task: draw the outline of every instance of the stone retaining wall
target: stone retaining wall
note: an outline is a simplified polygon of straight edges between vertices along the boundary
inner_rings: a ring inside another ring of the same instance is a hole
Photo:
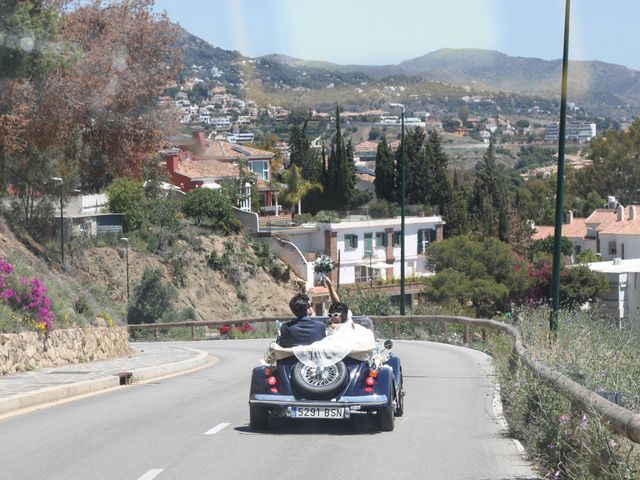
[[[0,334],[0,374],[2,375],[44,367],[53,367],[73,363],[81,363],[125,355],[129,353],[128,332],[126,327],[112,326],[114,327],[95,327],[53,330],[47,334],[32,332],[27,332],[16,334]]]

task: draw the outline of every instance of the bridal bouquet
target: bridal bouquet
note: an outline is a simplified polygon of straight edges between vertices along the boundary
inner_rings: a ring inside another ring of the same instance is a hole
[[[325,255],[320,255],[314,262],[314,273],[318,273],[322,276],[327,274],[331,272],[335,266],[333,260],[329,256]]]

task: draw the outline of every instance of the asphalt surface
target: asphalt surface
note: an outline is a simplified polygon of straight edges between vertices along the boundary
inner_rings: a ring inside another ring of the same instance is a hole
[[[45,478],[49,480],[153,480],[223,478],[227,479],[268,478],[322,480],[329,478],[347,478],[351,480],[417,478],[475,480],[531,480],[539,478],[497,421],[494,405],[495,388],[490,358],[474,350],[425,342],[398,341],[392,350],[402,359],[407,393],[404,416],[396,420],[396,429],[391,432],[379,432],[374,420],[365,415],[344,423],[330,420],[290,421],[278,422],[271,431],[255,432],[248,425],[248,395],[251,372],[265,352],[269,340],[238,340],[146,345],[140,346],[142,357],[155,347],[168,350],[155,352],[156,361],[166,366],[169,354],[196,348],[220,360],[213,368],[198,368],[183,375],[145,382],[135,380],[131,386],[113,388],[100,395],[90,395],[72,402],[57,402],[46,408],[34,408],[21,415],[10,415],[0,420],[0,449],[3,453],[0,480],[33,480]]]
[[[27,372],[0,376],[0,416],[8,414],[18,413],[22,410],[47,404],[132,383],[151,380],[188,371],[214,362],[216,358],[203,351],[170,343],[149,342],[151,343],[131,343],[131,352],[128,356],[93,362],[67,365],[55,368],[42,368]]]

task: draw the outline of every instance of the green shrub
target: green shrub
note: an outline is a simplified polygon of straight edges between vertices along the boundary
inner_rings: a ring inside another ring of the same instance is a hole
[[[187,275],[187,269],[188,263],[185,257],[186,252],[180,251],[171,250],[167,254],[168,261],[172,278],[173,283],[178,286],[183,287],[185,286],[185,282]]]
[[[89,302],[85,295],[80,295],[76,301],[73,309],[76,314],[93,315],[93,311]]]
[[[369,206],[369,213],[372,218],[391,218],[399,214],[399,208],[397,204],[384,200],[379,200]]]
[[[225,195],[220,192],[204,188],[199,188],[188,193],[182,207],[184,212],[187,217],[195,218],[199,226],[206,221],[210,223],[211,229],[223,235],[240,232],[241,228],[241,224],[236,218],[233,209],[233,205]]]
[[[109,212],[124,213],[124,231],[127,232],[133,230],[139,229],[144,220],[144,207],[146,203],[145,191],[142,182],[121,178],[117,178],[107,187],[108,203]]]
[[[385,316],[398,314],[398,309],[392,305],[390,298],[383,293],[366,289],[359,289],[355,290],[351,290],[340,298],[347,304],[354,315],[362,315]]]
[[[224,255],[219,255],[214,249],[211,253],[207,263],[208,263],[209,267],[213,269],[214,271],[223,272],[227,266],[229,261],[228,257]]]
[[[0,303],[0,333],[13,333],[22,331],[24,327],[21,316],[19,315],[6,305]]]
[[[291,270],[289,266],[283,263],[279,262],[271,265],[268,272],[274,279],[280,282],[288,282],[291,278]]]
[[[171,316],[175,313],[172,307],[173,302],[177,297],[177,292],[175,288],[172,284],[162,282],[163,274],[162,270],[146,267],[139,284],[134,287],[133,294],[129,304],[127,315],[127,321],[131,324],[137,324],[163,322],[166,318]]]

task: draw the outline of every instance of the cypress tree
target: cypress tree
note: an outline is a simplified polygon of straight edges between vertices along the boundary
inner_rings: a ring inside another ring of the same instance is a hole
[[[407,202],[411,204],[430,204],[430,194],[429,167],[425,147],[426,135],[423,129],[419,128],[412,129],[414,130],[409,130],[405,136],[406,143],[405,158],[406,175],[405,179]]]
[[[336,204],[335,194],[336,178],[337,177],[336,170],[336,154],[335,147],[332,143],[331,148],[328,160],[327,169],[324,179],[324,188],[323,190],[324,194],[325,202],[329,207],[333,208]]]
[[[394,201],[397,198],[395,188],[396,181],[393,154],[384,135],[378,144],[376,155],[375,174],[374,182],[376,197],[380,200]]]
[[[450,201],[442,206],[442,212],[445,222],[444,230],[445,237],[463,235],[469,232],[469,218],[467,193],[462,186],[459,180],[457,170],[454,170],[451,190]]]
[[[304,156],[304,148],[302,144],[302,130],[296,125],[292,125],[289,130],[289,140],[288,138],[290,152],[289,167],[296,165],[302,167],[302,160]]]
[[[499,236],[501,240],[506,241],[508,234],[508,216],[506,215],[507,195],[504,177],[496,164],[493,138],[492,138],[476,176],[474,187],[473,202],[472,206],[477,228],[490,236]]]
[[[346,145],[342,171],[344,178],[344,193],[343,197],[345,206],[350,209],[353,205],[353,201],[355,197],[357,180],[353,148],[351,140]]]
[[[341,130],[340,113],[340,108],[337,104],[336,109],[336,139],[335,144],[332,144],[325,180],[324,189],[324,195],[326,203],[337,209],[342,209],[350,207],[355,195],[356,176],[355,173],[355,165],[353,157],[353,148],[350,141],[346,147],[345,145]]]
[[[292,126],[289,131],[290,159],[290,166],[300,166],[303,178],[312,182],[321,182],[322,167],[319,160],[316,152],[311,149],[311,141],[307,135],[306,131],[307,127],[306,119],[301,128],[295,125]]]
[[[427,145],[427,150],[430,156],[430,180],[431,204],[437,207],[437,211],[442,212],[444,208],[451,200],[452,193],[448,175],[448,157],[442,148],[440,135],[434,130],[429,135]]]

